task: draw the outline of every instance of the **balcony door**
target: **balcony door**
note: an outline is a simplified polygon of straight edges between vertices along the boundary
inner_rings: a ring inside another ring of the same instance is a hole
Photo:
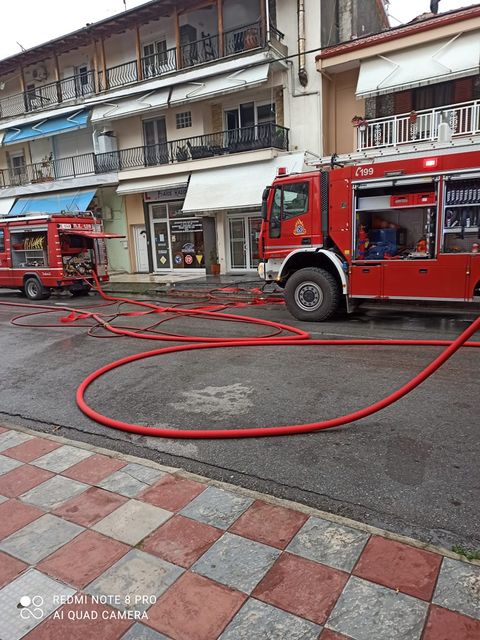
[[[168,163],[168,152],[165,117],[143,122],[145,149],[145,165],[152,166]]]
[[[271,146],[271,123],[275,121],[275,105],[270,103],[256,104],[254,102],[242,103],[237,107],[225,111],[225,125],[227,133],[227,144],[232,152],[249,150]]]
[[[165,38],[164,38],[157,41],[146,44],[143,47],[143,58],[142,62],[143,68],[143,77],[146,78],[156,77],[167,71],[172,70],[168,64],[167,42]]]
[[[10,185],[15,186],[26,184],[28,182],[26,165],[25,158],[23,151],[17,152],[10,152],[8,155],[8,159],[10,179]]]

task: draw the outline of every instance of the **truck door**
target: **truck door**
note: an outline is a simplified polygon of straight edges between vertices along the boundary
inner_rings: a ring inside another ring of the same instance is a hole
[[[273,189],[268,227],[264,240],[265,248],[265,258],[281,258],[293,251],[302,247],[320,244],[320,218],[318,211],[319,193],[318,178],[302,176],[303,177],[293,176],[287,180],[275,184]]]
[[[9,259],[8,254],[6,248],[6,234],[8,232],[5,226],[0,226],[0,286],[6,286],[11,283],[11,270],[9,267]]]

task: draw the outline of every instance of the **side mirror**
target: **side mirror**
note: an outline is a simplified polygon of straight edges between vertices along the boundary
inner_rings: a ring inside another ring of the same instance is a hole
[[[262,196],[261,215],[261,216],[263,220],[267,220],[268,213],[267,204],[269,192],[271,188],[272,187],[268,186],[264,189]]]

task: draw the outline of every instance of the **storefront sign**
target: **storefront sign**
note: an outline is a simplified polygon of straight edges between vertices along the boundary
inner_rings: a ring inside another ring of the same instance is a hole
[[[170,229],[172,234],[180,233],[203,232],[203,224],[202,219],[197,218],[195,219],[187,219],[189,220],[176,219],[170,222]]]
[[[163,190],[152,191],[144,193],[144,201],[147,202],[177,200],[182,200],[185,198],[187,191],[187,184],[183,185],[179,185],[174,187],[162,189]]]

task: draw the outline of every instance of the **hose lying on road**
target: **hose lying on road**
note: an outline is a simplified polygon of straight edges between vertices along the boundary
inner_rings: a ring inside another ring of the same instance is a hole
[[[98,369],[85,378],[77,389],[76,400],[81,411],[94,421],[109,427],[142,435],[186,439],[209,439],[259,437],[300,434],[329,429],[362,419],[392,404],[413,390],[436,371],[461,347],[480,347],[480,342],[468,341],[480,328],[480,316],[453,341],[437,340],[378,340],[360,339],[338,340],[311,340],[307,332],[281,323],[215,311],[205,307],[184,309],[170,306],[162,307],[154,303],[111,296],[103,292],[97,280],[97,290],[106,301],[139,306],[146,310],[135,312],[118,312],[110,315],[83,309],[75,309],[66,306],[56,307],[53,311],[69,312],[69,323],[82,319],[93,319],[97,325],[116,335],[152,340],[184,342],[188,344],[165,347],[127,356]],[[152,427],[124,422],[104,415],[91,408],[85,399],[85,393],[90,385],[108,372],[133,362],[167,354],[205,349],[275,346],[283,345],[303,347],[360,345],[409,346],[445,346],[445,350],[411,380],[384,398],[366,407],[336,418],[310,423],[269,427],[234,428],[230,429],[176,429]],[[267,336],[252,338],[220,338],[200,336],[182,336],[166,333],[151,333],[148,329],[140,331],[113,325],[111,318],[128,315],[144,315],[152,313],[170,313],[195,317],[242,322],[270,327],[277,332],[285,331],[291,334],[273,337]],[[52,311],[51,306],[0,302],[1,305],[26,307]],[[234,306],[242,303],[234,302],[219,307]]]

